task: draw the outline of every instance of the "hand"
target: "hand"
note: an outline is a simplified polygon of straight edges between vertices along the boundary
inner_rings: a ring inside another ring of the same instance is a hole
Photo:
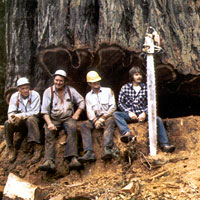
[[[8,121],[9,123],[14,124],[16,119],[15,114],[13,114],[9,117]]]
[[[105,123],[105,119],[103,118],[99,118],[94,124],[96,129],[100,129],[104,124]]]
[[[137,115],[133,112],[129,112],[128,114],[131,119],[134,120],[138,120],[138,119]]]
[[[57,130],[56,126],[55,125],[51,123],[51,124],[48,125],[48,129],[51,130]]]
[[[20,123],[20,121],[24,119],[23,116],[21,116],[15,115],[15,123],[16,125]]]
[[[72,117],[74,120],[78,120],[79,118],[79,114],[75,113],[74,113]]]
[[[138,117],[139,122],[141,122],[145,121],[146,117],[146,113],[142,112],[144,113],[141,113]]]

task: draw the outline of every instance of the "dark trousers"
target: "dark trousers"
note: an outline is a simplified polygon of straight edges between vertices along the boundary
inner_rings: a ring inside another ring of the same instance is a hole
[[[82,139],[84,151],[88,151],[89,150],[93,151],[92,138],[91,131],[95,128],[92,122],[88,120],[84,122],[83,122],[80,127]],[[115,123],[113,117],[109,117],[105,122],[105,126],[103,127],[104,131],[103,135],[104,147],[112,147],[113,145],[113,136],[115,125]]]
[[[64,128],[66,133],[67,133],[67,139],[66,148],[64,153],[64,157],[68,159],[69,158],[74,157],[78,157],[77,139],[77,135],[76,131],[77,125],[76,120],[72,119],[73,118],[69,118],[65,120],[67,121],[61,122],[52,120],[52,122],[57,128],[57,130],[61,130],[59,129]],[[56,139],[58,132],[59,131],[49,130],[46,125],[45,126],[45,160],[50,160],[54,161],[55,159],[55,149]]]
[[[27,135],[27,141],[28,143],[33,142],[40,144],[41,142],[41,136],[38,123],[39,123],[39,118],[34,116],[31,116],[24,120],[21,120],[19,124],[18,125],[14,125],[14,124],[8,122],[8,119],[4,124],[5,138],[7,146],[10,147],[14,146],[13,145],[13,140],[14,134],[15,132],[19,132],[23,134],[21,135]]]

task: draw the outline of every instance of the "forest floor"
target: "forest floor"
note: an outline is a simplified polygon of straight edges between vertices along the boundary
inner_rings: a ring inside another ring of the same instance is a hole
[[[172,154],[168,153],[163,153],[158,147],[157,156],[150,156],[148,150],[147,123],[129,124],[130,128],[136,131],[137,139],[136,143],[127,145],[120,142],[120,134],[116,129],[114,139],[115,145],[114,149],[115,157],[112,161],[105,162],[101,160],[102,148],[102,132],[96,131],[93,136],[94,142],[94,149],[97,159],[95,163],[84,164],[83,168],[78,171],[75,170],[69,171],[67,162],[63,160],[63,155],[66,137],[62,132],[58,138],[56,160],[58,170],[54,173],[50,173],[42,172],[37,170],[38,166],[42,161],[34,165],[29,165],[30,155],[24,153],[23,143],[16,162],[10,165],[6,159],[5,145],[5,141],[2,140],[0,144],[0,160],[1,164],[0,169],[0,185],[5,185],[8,174],[12,172],[18,176],[40,187],[43,191],[44,199],[59,200],[73,199],[76,200],[81,199],[85,200],[89,199],[110,200],[132,200],[160,200],[169,199],[188,200],[190,199],[195,200],[200,199],[200,147],[199,143],[200,137],[200,116],[190,116],[186,117],[171,119],[165,119],[164,122],[170,142],[176,146],[176,150]],[[123,188],[128,185],[132,186],[128,189]]]

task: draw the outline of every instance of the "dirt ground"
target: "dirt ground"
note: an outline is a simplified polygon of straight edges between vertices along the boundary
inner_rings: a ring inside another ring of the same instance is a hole
[[[0,145],[0,185],[5,185],[9,173],[11,172],[24,179],[40,187],[43,191],[44,199],[59,200],[73,199],[76,200],[80,199],[119,200],[123,199],[144,200],[160,200],[169,199],[188,200],[190,199],[195,200],[200,199],[200,147],[199,143],[200,135],[200,116],[190,116],[182,118],[165,119],[164,122],[170,142],[176,146],[175,152],[171,154],[162,152],[159,148],[156,156],[149,156],[148,137],[148,127],[147,123],[129,124],[130,128],[136,132],[137,140],[135,144],[122,144],[120,141],[120,134],[116,128],[114,139],[115,146],[114,149],[115,158],[111,161],[105,163],[101,160],[102,148],[102,131],[93,131],[94,150],[98,160],[94,163],[86,163],[81,170],[77,171],[73,170],[69,171],[67,162],[63,159],[63,155],[66,138],[65,134],[61,132],[58,137],[57,144],[57,152],[56,157],[57,169],[55,173],[50,173],[42,172],[37,170],[38,165],[42,163],[42,159],[39,163],[30,166],[30,162],[31,155],[25,151],[26,147],[26,142],[24,141],[19,151],[17,160],[13,164],[8,163],[6,152],[5,142],[2,138]],[[122,189],[129,184],[134,185],[127,192]],[[82,155],[81,141],[79,138],[79,151]]]

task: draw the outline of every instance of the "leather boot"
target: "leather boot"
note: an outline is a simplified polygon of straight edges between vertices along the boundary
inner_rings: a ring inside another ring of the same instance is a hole
[[[171,153],[175,151],[175,146],[173,145],[165,145],[161,147],[161,150],[164,152]]]
[[[78,161],[82,162],[80,163],[91,162],[95,162],[96,160],[96,159],[95,155],[93,151],[88,150],[84,155],[84,156],[78,158]]]
[[[8,147],[7,151],[8,151],[9,156],[8,157],[10,163],[13,163],[17,158],[17,153],[18,153],[16,149],[13,147]]]
[[[82,165],[78,160],[76,157],[73,157],[71,160],[70,164],[69,162],[69,168],[72,169],[77,169],[81,167]]]
[[[39,170],[44,171],[55,171],[55,165],[53,161],[51,160],[46,160],[43,164],[38,167]]]
[[[41,144],[39,144],[35,143],[34,146],[34,154],[31,160],[31,164],[35,164],[35,163],[39,162],[42,156],[42,149],[43,149]]]
[[[108,160],[112,159],[113,155],[111,150],[112,149],[108,147],[104,147],[104,151],[101,158],[103,160]]]

